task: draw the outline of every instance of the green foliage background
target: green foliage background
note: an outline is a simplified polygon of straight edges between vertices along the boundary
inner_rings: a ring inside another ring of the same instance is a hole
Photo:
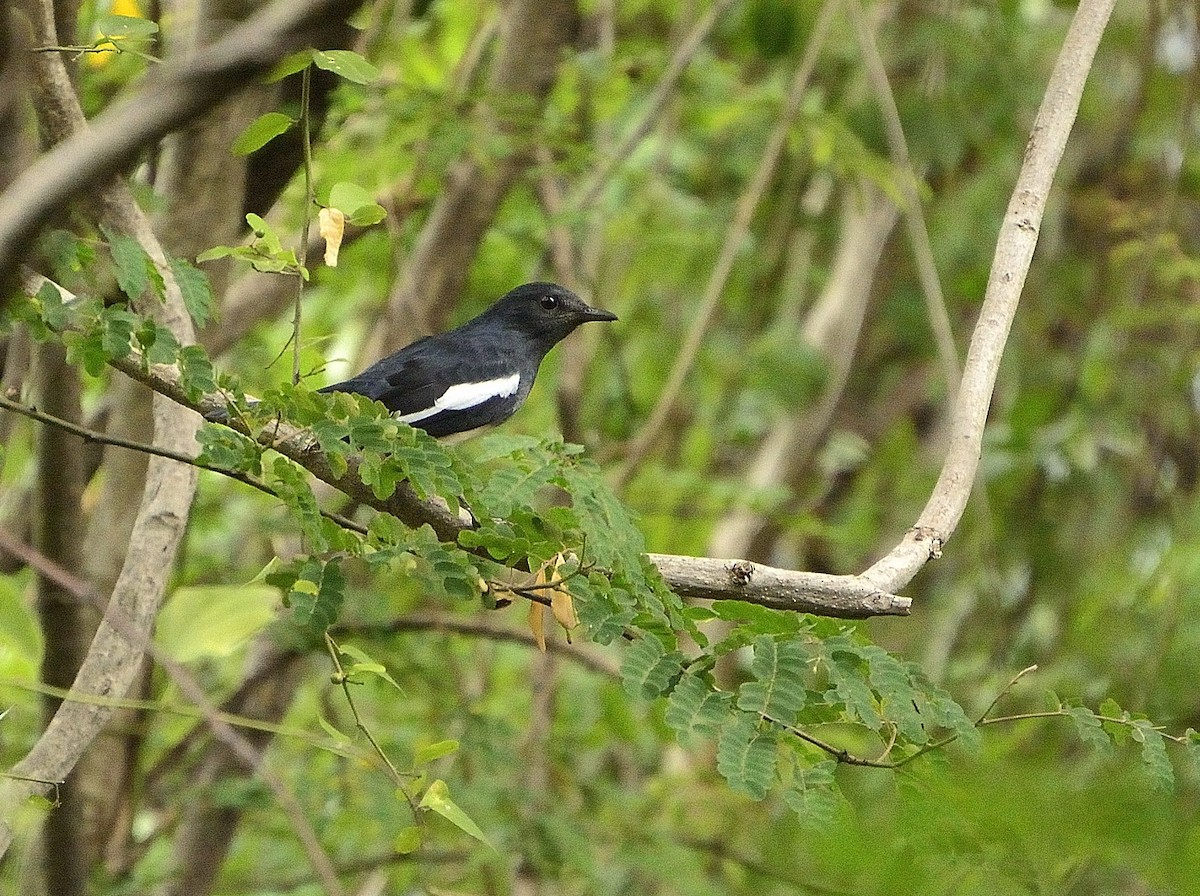
[[[434,3],[401,34],[378,35],[366,53],[380,77],[353,77],[337,91],[314,150],[318,199],[343,180],[379,195],[406,181],[414,211],[360,237],[306,289],[302,388],[281,387],[288,321],[260,326],[218,365],[264,402],[246,416],[265,425],[278,413],[309,427],[332,459],[361,455],[364,481],[383,499],[405,478],[422,494],[468,505],[482,524],[454,545],[363,511],[366,534],[342,530],[317,508],[355,514],[288,462],[224,428],[205,428],[202,460],[263,477],[282,501],[206,474],[158,641],[220,697],[238,686],[253,639],[265,632],[303,659],[306,675],[266,761],[288,784],[339,866],[388,868],[391,892],[514,892],[527,879],[547,893],[1200,893],[1200,746],[1163,741],[1200,725],[1198,599],[1196,158],[1191,146],[1195,71],[1148,52],[1172,27],[1196,29],[1183,7],[1122,6],[1097,59],[1005,358],[973,501],[955,537],[911,586],[912,617],[849,623],[726,603],[695,608],[670,593],[640,556],[644,550],[704,555],[726,512],[747,504],[768,516],[763,556],[783,566],[833,572],[860,572],[915,520],[940,465],[939,427],[949,402],[903,229],[889,242],[844,399],[817,456],[790,481],[748,494],[743,471],[774,424],[811,408],[828,384],[820,355],[799,340],[802,315],[827,278],[840,227],[837,200],[868,184],[901,196],[852,26],[838,14],[773,189],[758,212],[677,413],[660,443],[615,494],[608,484],[654,404],[693,316],[741,191],[753,174],[819,7],[813,2],[735,2],[689,67],[666,113],[589,206],[552,218],[539,201],[533,172],[508,195],[478,255],[453,321],[469,318],[514,284],[544,276],[551,225],[602,234],[593,298],[621,321],[591,340],[578,448],[558,440],[554,387],[565,349],[551,356],[525,409],[499,433],[449,450],[343,396],[328,402],[310,394],[363,350],[393,275],[393,244],[410,249],[447,167],[464,152],[495,158],[514,149],[448,108],[454,68],[492,4]],[[927,220],[960,351],[975,320],[999,223],[1069,10],[1039,2],[894,7],[878,34],[921,183]],[[667,0],[618,3],[612,55],[583,47],[567,55],[546,113],[524,135],[546,149],[568,193],[604,163],[606,148],[637,119],[693,9]],[[67,345],[96,402],[107,388],[106,361],[136,349],[152,362],[179,362],[196,397],[218,383],[205,358],[96,294],[108,275],[128,297],[157,287],[139,248],[117,233],[46,239],[61,283],[93,300],[66,312],[51,289],[18,313],[44,339],[70,321]],[[162,806],[200,799],[238,809],[243,821],[217,891],[230,894],[319,893],[272,794],[251,779],[196,783],[185,758],[147,786],[140,860],[118,877],[96,876],[97,893],[145,893],[170,873],[171,825],[161,823]],[[586,645],[603,657],[590,665],[466,630],[473,624],[523,630],[527,602],[491,611],[506,566],[546,564],[562,550]],[[37,695],[12,683],[36,680],[39,643],[24,572],[0,578],[0,668],[5,762],[17,759],[39,731]],[[334,623],[361,720],[402,774],[401,793],[357,732],[320,637]],[[164,711],[148,713],[139,769],[154,769],[196,722]],[[34,429],[20,426],[5,448],[1,483],[13,488],[29,473]],[[137,68],[126,58],[82,79],[94,103]],[[209,314],[207,295],[187,261],[175,263],[195,318]],[[185,701],[160,671],[151,698],[165,708]],[[287,193],[296,233],[305,202],[296,183]],[[838,762],[848,756],[902,763],[895,770]],[[999,693],[992,716],[1025,716],[974,726]],[[794,244],[809,239],[808,264],[797,268]]]

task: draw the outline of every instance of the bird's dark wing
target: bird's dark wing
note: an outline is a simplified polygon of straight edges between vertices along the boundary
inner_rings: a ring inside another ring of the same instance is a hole
[[[384,404],[396,417],[424,430],[437,438],[496,424],[511,416],[523,401],[529,388],[518,365],[501,357],[480,352],[461,352],[463,345],[445,346],[441,337],[434,336],[417,342],[384,359],[351,379],[325,387],[322,392],[340,391],[360,394]]]

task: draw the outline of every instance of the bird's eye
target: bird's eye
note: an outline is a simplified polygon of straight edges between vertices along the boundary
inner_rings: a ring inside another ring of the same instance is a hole
[[[559,301],[557,297],[552,295],[545,295],[540,298],[540,305],[546,310],[552,310],[558,307]]]

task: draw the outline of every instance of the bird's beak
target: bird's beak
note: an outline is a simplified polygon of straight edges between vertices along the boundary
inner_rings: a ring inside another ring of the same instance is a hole
[[[615,321],[619,319],[614,313],[596,308],[588,307],[583,312],[583,317],[585,321]]]

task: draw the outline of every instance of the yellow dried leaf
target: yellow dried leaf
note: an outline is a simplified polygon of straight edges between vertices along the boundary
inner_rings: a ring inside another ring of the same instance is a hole
[[[325,264],[330,267],[336,267],[338,262],[338,256],[344,233],[345,219],[344,213],[340,210],[335,208],[321,208],[318,217],[318,223],[320,235],[326,242],[326,246],[324,258]]]
[[[568,643],[570,639],[569,632],[580,623],[573,604],[573,599],[570,593],[564,589],[555,589],[551,594],[551,610],[556,621],[568,634]]]
[[[542,604],[530,600],[528,618],[528,624],[535,640],[540,650],[544,653],[546,649],[544,622],[544,608]]]

